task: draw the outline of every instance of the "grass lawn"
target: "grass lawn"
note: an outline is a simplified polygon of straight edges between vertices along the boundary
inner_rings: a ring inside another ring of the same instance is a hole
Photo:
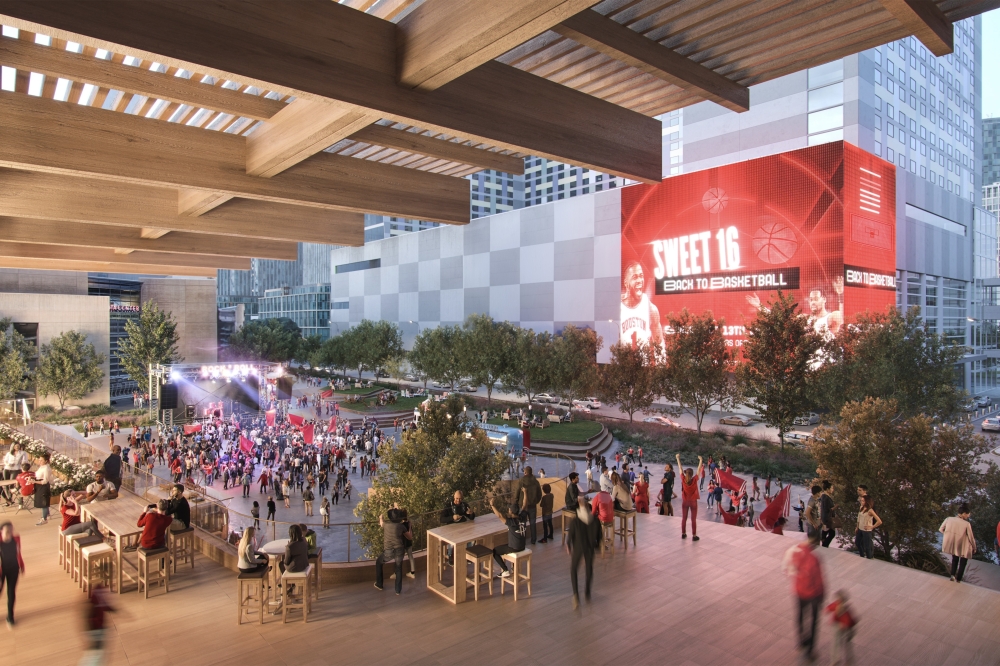
[[[389,413],[405,411],[411,411],[425,400],[427,396],[418,396],[420,397],[398,398],[394,404],[386,405],[382,407],[375,406],[375,401],[373,398],[370,402],[360,403],[342,403],[341,407],[346,410],[368,413],[388,412]]]
[[[363,388],[357,389],[353,388],[343,389],[334,389],[335,395],[353,395],[360,394],[364,395],[381,390],[394,390],[396,388],[380,384],[376,384],[370,388]],[[330,386],[325,387],[319,390],[331,390]]]
[[[601,432],[602,425],[598,422],[585,420],[580,420],[570,423],[552,424],[548,427],[542,429],[538,428],[531,428],[531,436],[532,440],[560,442],[577,442],[582,443]],[[488,423],[499,425],[514,425],[514,421],[505,421],[501,419],[490,419]]]

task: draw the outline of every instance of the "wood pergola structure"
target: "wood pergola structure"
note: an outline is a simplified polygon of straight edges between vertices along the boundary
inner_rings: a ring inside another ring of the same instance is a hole
[[[938,57],[953,51],[952,23],[999,6],[998,0],[397,0],[0,0],[0,65],[14,69],[14,90],[0,92],[0,266],[213,276],[216,268],[249,268],[250,257],[295,259],[298,241],[360,246],[366,212],[454,224],[470,221],[469,174],[485,168],[523,174],[523,157],[537,155],[644,182],[661,180],[661,124],[654,116],[708,99],[734,111],[748,110],[750,86],[913,34]]]

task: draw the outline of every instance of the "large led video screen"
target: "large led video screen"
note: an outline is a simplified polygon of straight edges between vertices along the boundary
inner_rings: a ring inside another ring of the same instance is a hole
[[[685,308],[696,314],[709,310],[725,321],[724,334],[729,345],[739,348],[745,339],[745,326],[779,289],[795,296],[816,331],[830,338],[862,310],[883,310],[895,302],[895,166],[844,142],[836,142],[668,178],[656,185],[638,185],[622,190],[622,228],[620,341],[661,343],[670,332],[666,317]]]

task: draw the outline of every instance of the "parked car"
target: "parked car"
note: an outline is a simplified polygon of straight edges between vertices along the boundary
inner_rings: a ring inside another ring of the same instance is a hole
[[[792,431],[784,434],[785,439],[795,444],[804,444],[813,438],[813,433],[801,431]]]
[[[797,426],[806,426],[818,424],[820,421],[819,415],[813,412],[798,416],[794,419],[793,424]]]
[[[991,417],[983,420],[981,427],[983,432],[989,431],[1000,432],[1000,417]]]
[[[539,403],[543,403],[558,402],[558,397],[552,395],[547,393],[540,393],[535,396],[535,401]]]
[[[599,408],[602,406],[601,402],[595,397],[585,397],[585,398],[573,400],[573,404],[576,406],[586,407],[590,409],[594,409]]]
[[[720,418],[720,424],[729,425],[734,425],[746,427],[751,425],[753,421],[750,417],[738,414],[731,415]]]
[[[407,374],[404,376],[404,380],[413,382],[418,381],[417,377],[415,375],[411,374]]]
[[[966,412],[975,412],[978,408],[976,401],[972,400],[963,405],[963,410]]]
[[[648,423],[653,423],[663,425],[665,426],[680,427],[679,423],[671,419],[661,415],[657,415],[655,416],[651,416],[644,419],[643,418],[643,422]]]
[[[460,390],[467,392],[473,393],[477,391],[479,387],[469,384],[465,384],[460,387]]]
[[[975,398],[975,402],[979,408],[985,408],[990,407],[992,403],[992,399],[985,395],[980,395]]]

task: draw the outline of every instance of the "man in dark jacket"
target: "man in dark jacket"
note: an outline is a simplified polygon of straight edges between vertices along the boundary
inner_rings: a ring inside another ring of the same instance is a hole
[[[171,531],[178,531],[186,529],[190,527],[191,517],[190,505],[184,495],[184,486],[181,484],[175,484],[169,502],[167,515],[173,516],[174,520],[170,527]]]
[[[524,475],[519,481],[515,493],[515,497],[523,512],[527,513],[531,541],[532,545],[536,544],[536,530],[537,508],[542,496],[541,484],[533,474],[532,466],[525,466]]]
[[[105,460],[103,464],[103,469],[107,480],[114,484],[115,488],[120,488],[122,480],[122,463],[121,446],[115,445],[112,450],[112,452]]]
[[[578,485],[579,475],[577,472],[571,472],[569,476],[569,482],[566,489],[564,501],[565,505],[565,510],[576,510],[578,506],[580,493]]]
[[[393,561],[395,565],[395,594],[400,595],[402,588],[402,566],[405,549],[403,545],[403,540],[406,529],[403,524],[400,512],[396,509],[392,509],[384,516],[380,516],[379,523],[383,530],[383,551],[376,560],[376,577],[375,588],[382,591],[384,577],[383,566],[386,562]],[[412,533],[405,538],[412,539]]]
[[[567,548],[571,556],[571,580],[573,592],[573,609],[579,608],[578,583],[578,567],[582,557],[585,561],[586,578],[585,585],[585,598],[589,603],[593,573],[593,563],[595,547],[601,537],[601,530],[599,522],[591,513],[587,502],[583,502],[578,505],[577,516],[570,522],[567,544]]]

